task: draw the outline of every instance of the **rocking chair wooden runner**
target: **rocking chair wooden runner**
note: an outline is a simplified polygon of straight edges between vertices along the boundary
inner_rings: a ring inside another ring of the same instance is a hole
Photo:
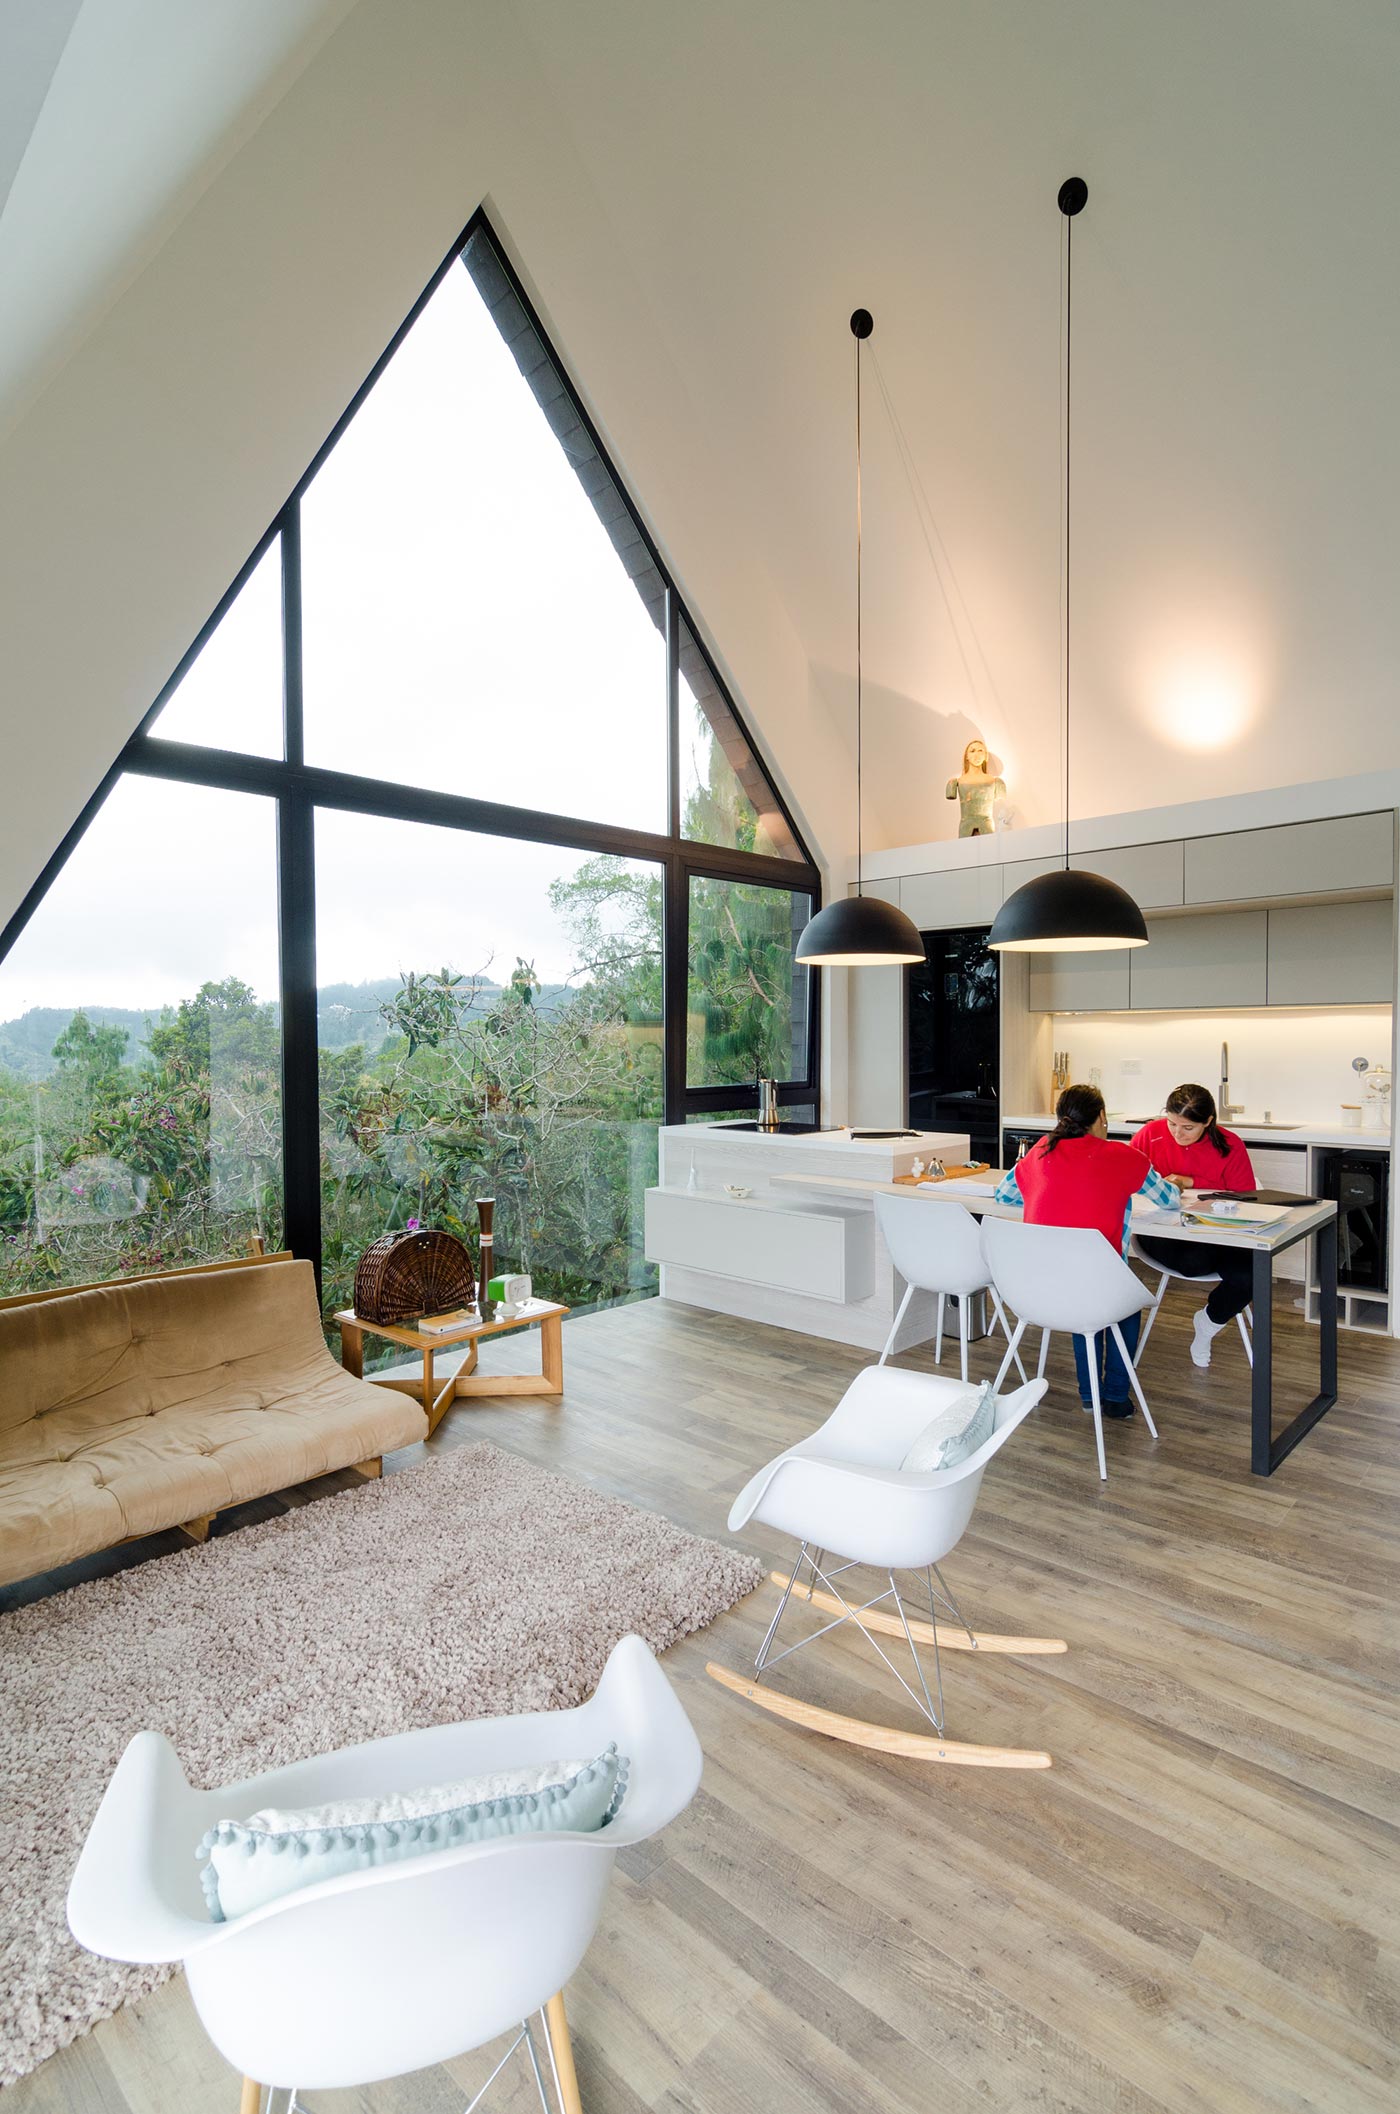
[[[1016,1656],[1063,1653],[1063,1640],[972,1633],[938,1568],[968,1527],[986,1465],[1045,1394],[1046,1382],[1037,1380],[998,1401],[994,1434],[957,1467],[925,1473],[906,1472],[901,1464],[918,1434],[962,1389],[957,1382],[880,1365],[860,1372],[825,1425],[758,1472],[739,1494],[727,1521],[732,1532],[755,1520],[795,1536],[801,1544],[792,1571],[770,1574],[782,1597],[758,1651],[752,1677],[710,1662],[706,1670],[718,1683],[783,1719],[854,1744],[925,1761],[1002,1768],[1048,1768],[1052,1758],[1042,1751],[975,1745],[945,1738],[940,1647]],[[933,1732],[913,1732],[845,1716],[764,1685],[764,1675],[781,1660],[849,1622],[858,1627]],[[779,1628],[794,1601],[834,1617],[813,1633],[774,1651]],[[884,1589],[862,1599],[845,1575],[871,1568],[885,1580]],[[880,1640],[897,1639],[914,1663],[910,1682]],[[912,1597],[900,1591],[899,1572],[922,1574],[922,1590]],[[920,1656],[919,1646],[932,1647],[932,1690]],[[940,1609],[960,1628],[939,1628]]]

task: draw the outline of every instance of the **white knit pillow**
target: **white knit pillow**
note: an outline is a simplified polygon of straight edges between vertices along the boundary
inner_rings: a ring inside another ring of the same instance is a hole
[[[918,1434],[900,1465],[905,1472],[926,1473],[957,1466],[972,1455],[991,1436],[995,1426],[996,1399],[991,1381],[978,1388],[970,1388],[960,1393]]]

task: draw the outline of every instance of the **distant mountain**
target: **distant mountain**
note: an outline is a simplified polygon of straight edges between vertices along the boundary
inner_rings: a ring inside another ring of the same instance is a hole
[[[400,977],[394,975],[357,984],[335,983],[317,989],[318,1040],[324,1049],[342,1049],[359,1042],[368,1052],[378,1049],[389,1033],[379,1011],[400,990]],[[45,1079],[54,1071],[53,1047],[78,1008],[35,1007],[12,1021],[0,1022],[0,1070],[27,1079]],[[94,1026],[120,1026],[129,1034],[124,1061],[137,1066],[148,1056],[146,1037],[148,1021],[159,1021],[161,1008],[129,1009],[91,1005],[81,1008]],[[543,1012],[555,1011],[571,994],[571,986],[547,983],[536,995],[535,1002]],[[484,983],[479,988],[478,1010],[486,1011],[501,993],[500,984]]]
[[[25,1078],[45,1078],[56,1068],[52,1054],[53,1045],[72,1019],[75,1008],[36,1007],[12,1021],[0,1023],[0,1068]],[[150,1010],[90,1006],[83,1008],[93,1026],[119,1026],[127,1031],[129,1038],[124,1061],[137,1064],[148,1054],[145,1037]]]

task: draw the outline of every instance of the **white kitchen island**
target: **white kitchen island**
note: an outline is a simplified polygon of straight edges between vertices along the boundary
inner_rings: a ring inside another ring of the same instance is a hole
[[[758,1132],[722,1123],[663,1126],[660,1135],[660,1182],[646,1194],[646,1255],[660,1266],[662,1297],[874,1350],[882,1348],[903,1290],[875,1223],[873,1196],[804,1195],[793,1183],[805,1175],[889,1182],[935,1154],[951,1165],[969,1159],[968,1134],[917,1132],[891,1139],[869,1139],[839,1129],[805,1134]],[[912,1301],[899,1335],[901,1348],[927,1339],[934,1333],[937,1299],[920,1293]],[[728,1194],[732,1187],[750,1191],[744,1198]]]

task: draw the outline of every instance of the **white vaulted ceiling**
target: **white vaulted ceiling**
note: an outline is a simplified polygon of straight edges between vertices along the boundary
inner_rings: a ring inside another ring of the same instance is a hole
[[[1400,173],[1400,16],[1389,0],[1117,0],[522,0],[202,0],[86,0],[58,59],[34,48],[28,104],[52,75],[0,224],[0,594],[13,826],[0,849],[0,913],[21,895],[470,212],[483,197],[824,857],[849,850],[853,636],[852,306],[876,314],[866,425],[867,843],[950,834],[941,788],[974,729],[1001,755],[1021,819],[1053,819],[1057,795],[1059,180],[1078,172],[1091,187],[1075,248],[1075,797],[1078,810],[1119,809],[1400,763],[1393,559],[1400,529],[1400,419],[1392,375],[1400,312],[1392,223]]]

